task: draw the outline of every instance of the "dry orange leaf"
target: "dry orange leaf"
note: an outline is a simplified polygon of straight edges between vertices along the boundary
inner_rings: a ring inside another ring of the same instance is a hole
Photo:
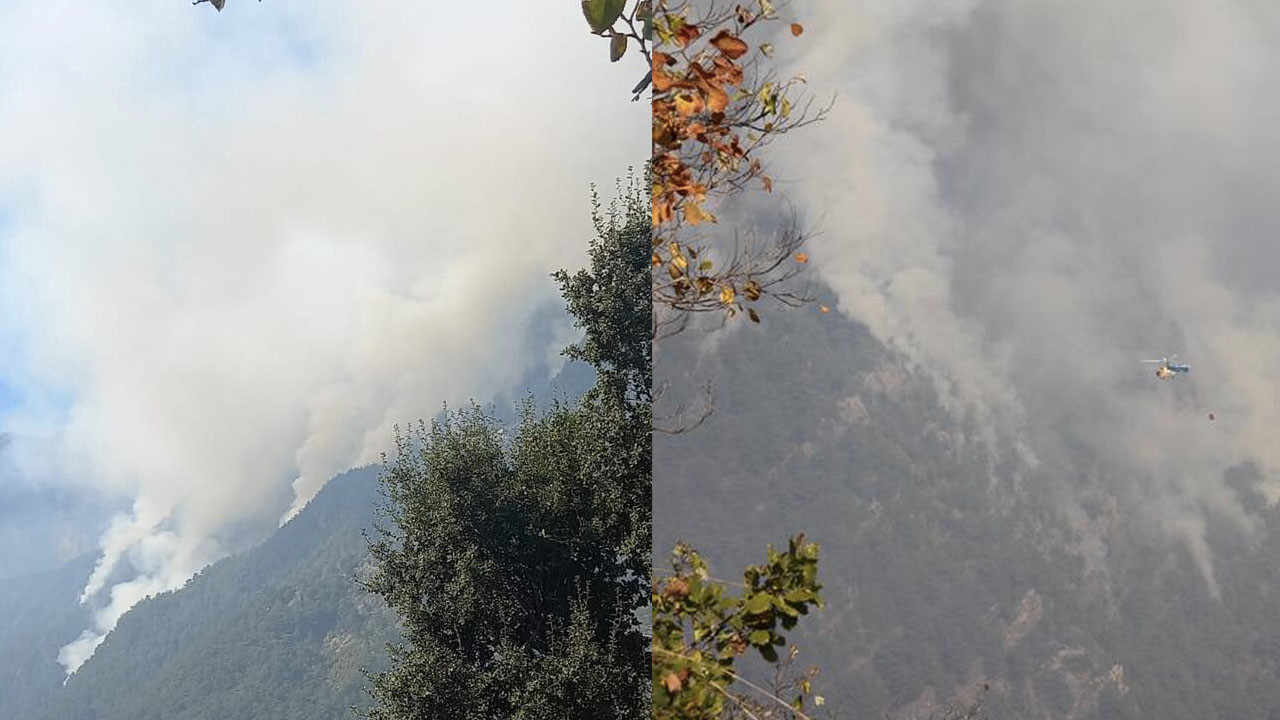
[[[792,23],[790,26],[790,30],[793,36],[799,36],[803,33],[804,29],[802,25],[798,23]]]
[[[796,262],[803,264],[807,263],[809,259],[806,253],[800,252],[801,253],[796,253],[795,258]]]
[[[715,221],[714,215],[703,210],[699,204],[695,202],[687,202],[684,206],[684,213],[685,221],[692,225],[696,225],[705,220]]]
[[[768,192],[772,192],[772,188],[773,184],[771,178],[767,176],[762,176],[762,182],[767,193]]]
[[[701,97],[695,94],[681,93],[675,97],[674,104],[676,111],[680,114],[686,116],[692,116],[702,111],[705,106]]]
[[[652,81],[655,91],[660,92],[664,92],[670,89],[674,85],[675,81],[670,75],[663,71],[656,61],[652,71]]]
[[[664,594],[667,598],[680,598],[688,595],[688,583],[681,578],[676,577],[668,582]]]
[[[711,39],[710,43],[722,52],[728,59],[736,59],[746,53],[748,49],[748,45],[739,38],[727,30],[722,30]]]
[[[707,93],[707,107],[713,112],[717,113],[722,112],[726,109],[729,102],[729,97],[727,93],[718,87],[712,86]]]
[[[821,305],[820,304],[819,309],[821,313],[828,313],[831,311],[830,310],[829,306],[825,305]]]
[[[700,31],[696,25],[686,24],[680,27],[675,33],[675,38],[678,45],[683,48],[686,47],[699,37]]]
[[[673,672],[668,672],[663,679],[664,686],[668,693],[673,695],[679,693],[683,687],[683,683],[677,674]]]

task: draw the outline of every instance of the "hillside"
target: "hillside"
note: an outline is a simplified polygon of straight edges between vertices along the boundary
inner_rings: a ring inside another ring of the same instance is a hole
[[[237,718],[350,718],[349,706],[363,703],[361,668],[380,668],[383,644],[396,637],[394,617],[352,581],[367,552],[361,532],[373,523],[372,507],[377,497],[376,467],[338,475],[300,514],[260,546],[212,565],[179,590],[146,600],[128,613],[95,654],[70,680],[43,716],[53,720],[189,720]]]
[[[690,541],[707,555],[722,578],[762,556],[762,545],[801,531],[820,542],[827,608],[805,623],[796,637],[804,661],[822,665],[821,691],[841,718],[924,717],[951,699],[990,685],[986,703],[991,718],[1157,718],[1161,720],[1280,717],[1280,577],[1276,564],[1280,516],[1249,489],[1247,467],[1234,470],[1226,482],[1266,530],[1250,540],[1211,520],[1206,531],[1221,597],[1215,599],[1188,551],[1144,521],[1142,494],[1083,448],[1049,447],[1033,473],[989,466],[984,455],[964,443],[967,428],[949,419],[927,383],[859,326],[832,313],[790,312],[759,328],[744,325],[720,338],[712,351],[699,347],[697,334],[670,344],[659,368],[698,368],[696,375],[713,381],[718,413],[693,433],[655,437],[655,563],[677,538]]]
[[[0,719],[29,717],[60,689],[64,676],[63,669],[56,659],[57,651],[70,637],[74,637],[88,620],[88,612],[77,603],[77,598],[94,563],[93,556],[85,556],[69,563],[55,571],[0,580]]]
[[[88,609],[76,603],[97,556],[85,555],[53,572],[0,579],[0,720],[146,720],[252,718],[348,718],[351,706],[365,704],[363,669],[377,670],[385,664],[385,643],[398,639],[396,620],[377,598],[365,593],[354,581],[368,556],[364,532],[373,528],[378,493],[378,466],[346,472],[330,481],[299,515],[259,544],[208,567],[179,590],[146,600],[127,613],[93,656],[63,687],[64,673],[56,658],[59,649],[88,625]],[[506,394],[494,399],[492,409],[503,422],[514,422],[517,403],[531,395],[542,408],[554,399],[575,398],[594,382],[593,370],[581,362],[565,362],[551,379],[544,368],[534,369],[519,385],[533,390]],[[549,310],[537,321],[545,325],[553,315]]]

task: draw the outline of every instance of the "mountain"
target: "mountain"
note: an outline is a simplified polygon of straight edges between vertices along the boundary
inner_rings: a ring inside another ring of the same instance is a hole
[[[655,435],[655,562],[662,566],[674,541],[688,540],[708,557],[715,575],[730,579],[746,564],[763,560],[764,546],[800,532],[819,542],[826,609],[804,619],[791,640],[801,648],[800,663],[822,667],[818,690],[832,710],[847,718],[925,718],[954,699],[972,697],[983,685],[989,718],[1155,719],[1280,718],[1280,536],[1280,513],[1252,489],[1249,467],[1234,468],[1224,482],[1258,522],[1260,531],[1249,538],[1209,515],[1205,532],[1219,593],[1206,581],[1196,556],[1146,519],[1143,494],[1084,448],[1063,447],[1043,454],[1041,467],[1022,471],[1006,460],[993,466],[971,427],[943,410],[931,383],[859,325],[834,314],[797,311],[768,315],[762,328],[744,324],[713,337],[691,333],[667,343],[656,369],[678,384],[680,375],[712,383],[716,412],[703,426],[682,435]]]
[[[0,720],[192,720],[237,718],[318,719],[352,717],[350,707],[365,705],[363,669],[377,670],[385,667],[385,644],[399,639],[397,619],[377,598],[364,592],[355,581],[369,562],[364,532],[373,529],[379,500],[377,467],[365,467],[334,477],[298,515],[259,544],[207,567],[180,589],[145,600],[126,613],[91,658],[63,686],[64,674],[56,659],[58,650],[89,624],[88,611],[76,602],[97,557],[84,556],[50,573],[0,579]],[[532,369],[522,383],[542,408],[554,399],[575,398],[594,383],[593,369],[580,362],[564,362],[550,378],[554,357]],[[490,407],[503,422],[515,422],[516,404],[530,395],[516,392],[495,398]],[[549,327],[551,313],[538,322]]]
[[[4,715],[11,718],[43,717],[52,720],[190,720],[238,718],[351,718],[350,706],[364,704],[362,668],[379,669],[384,661],[384,644],[397,638],[396,619],[380,601],[364,592],[354,581],[368,554],[361,531],[372,527],[377,493],[377,468],[350,471],[331,480],[304,510],[261,545],[208,567],[181,589],[145,600],[127,613],[89,661],[55,695],[43,714]]]
[[[96,559],[91,554],[73,561],[54,571],[0,580],[0,718],[28,718],[61,688],[65,673],[56,658],[59,648],[76,635],[89,621],[88,612],[76,601]]]

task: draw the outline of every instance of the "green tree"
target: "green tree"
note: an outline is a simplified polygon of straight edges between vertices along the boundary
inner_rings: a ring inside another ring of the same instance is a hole
[[[577,404],[558,402],[541,415],[526,401],[514,432],[509,434],[495,417],[474,406],[397,437],[396,452],[383,473],[384,521],[370,547],[376,566],[365,584],[401,615],[404,641],[390,648],[391,670],[370,676],[375,720],[426,718],[636,718],[647,712],[650,699],[642,670],[649,664],[649,643],[638,616],[645,605],[652,541],[649,312],[647,243],[649,226],[645,188],[633,179],[626,200],[594,213],[598,236],[590,245],[591,268],[575,274],[556,273],[568,305],[586,339],[566,353],[594,365],[599,381]]]

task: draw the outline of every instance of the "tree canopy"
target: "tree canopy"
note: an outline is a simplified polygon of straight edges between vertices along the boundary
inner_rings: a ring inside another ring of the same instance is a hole
[[[649,320],[646,198],[639,183],[631,182],[627,199],[595,214],[598,235],[590,249],[591,267],[575,274],[556,273],[568,305],[586,339],[566,352],[595,366],[598,383],[578,402],[556,402],[542,415],[527,401],[513,430],[477,406],[445,413],[442,419],[398,435],[395,456],[386,463],[384,522],[370,548],[377,566],[366,585],[396,609],[404,624],[404,640],[390,649],[392,669],[371,676],[374,720],[421,718],[634,718],[648,712],[650,697],[643,671],[649,663],[649,643],[638,614],[645,607],[652,538],[649,344],[645,333]]]

